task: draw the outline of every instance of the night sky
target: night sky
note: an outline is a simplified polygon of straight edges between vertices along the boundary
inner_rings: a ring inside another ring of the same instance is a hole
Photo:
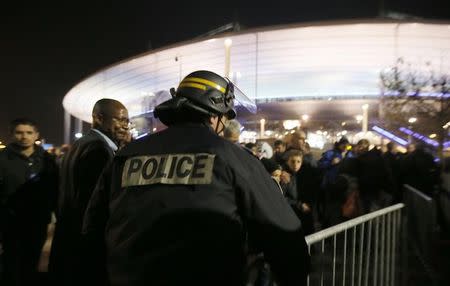
[[[128,57],[180,41],[188,40],[221,26],[236,20],[245,28],[322,20],[365,18],[372,18],[378,15],[381,1],[300,1],[271,1],[269,6],[262,1],[232,1],[209,1],[209,6],[196,1],[93,1],[64,1],[28,4],[1,4],[0,13],[0,82],[1,90],[0,119],[0,141],[8,141],[8,125],[11,120],[18,117],[28,117],[37,121],[40,127],[41,135],[50,143],[61,144],[63,139],[63,113],[62,100],[65,94],[79,81],[100,69]],[[435,19],[450,20],[450,12],[449,1],[392,1],[384,0],[384,7],[388,10],[415,15],[427,19]],[[167,3],[162,5],[157,2]]]

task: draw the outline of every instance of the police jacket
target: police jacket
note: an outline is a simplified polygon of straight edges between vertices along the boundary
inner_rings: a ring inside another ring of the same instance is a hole
[[[308,272],[310,260],[300,222],[287,203],[259,160],[232,143],[216,135],[211,128],[200,124],[184,124],[170,127],[165,130],[133,142],[120,151],[99,182],[87,209],[83,229],[86,236],[105,233],[106,253],[109,283],[116,285],[243,285],[245,261],[248,247],[263,252],[278,280],[280,285],[303,285]]]
[[[28,225],[46,225],[50,220],[52,210],[55,208],[58,183],[58,170],[54,158],[41,147],[35,145],[35,151],[28,157],[21,154],[19,149],[14,144],[10,144],[5,149],[0,152],[0,228],[3,220],[3,227],[6,221],[13,224],[19,224],[24,228]]]

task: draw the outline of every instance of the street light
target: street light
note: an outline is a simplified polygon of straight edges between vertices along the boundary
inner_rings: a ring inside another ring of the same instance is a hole
[[[408,119],[408,122],[411,123],[411,124],[416,122],[417,120],[417,118],[413,117],[412,117]]]
[[[228,47],[232,45],[232,39],[228,38],[224,41],[225,46],[229,46]]]
[[[225,51],[225,77],[229,77],[230,75],[230,55],[231,57],[230,49],[231,51],[232,40],[229,38],[228,38],[224,41]]]
[[[266,120],[263,118],[264,119],[260,119],[260,138],[263,138],[264,136],[265,128],[265,124]]]
[[[287,130],[289,130],[295,128],[300,127],[301,124],[300,124],[299,120],[287,120],[283,121],[283,127]]]
[[[363,104],[362,107],[363,112],[362,125],[362,130],[365,134],[368,130],[368,111],[369,105],[367,104]]]
[[[408,119],[408,121],[410,125],[408,126],[410,130],[411,128],[412,130],[412,124],[416,122],[417,120],[417,118],[413,117],[412,117]],[[408,136],[408,140],[411,144],[412,141],[412,137],[410,133]]]

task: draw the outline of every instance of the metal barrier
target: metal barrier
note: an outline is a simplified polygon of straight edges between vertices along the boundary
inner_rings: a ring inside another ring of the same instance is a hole
[[[400,241],[402,219],[400,214],[405,205],[400,203],[356,218],[307,236],[306,240],[311,256],[313,269],[308,278],[308,285],[347,285],[351,286],[358,285],[381,285],[385,286],[392,285],[398,285],[400,269],[398,267],[400,259],[399,250],[401,246]]]
[[[434,281],[438,280],[436,272],[433,268],[432,264],[433,258],[433,248],[436,244],[438,231],[437,214],[437,208],[435,200],[416,189],[408,185],[404,185],[404,200],[406,207],[406,220],[408,232],[407,234],[409,239],[408,241],[412,249],[418,257],[429,277]]]
[[[450,191],[442,191],[438,194],[437,203],[439,212],[440,210],[441,222],[441,230],[443,234],[444,239],[450,239]]]

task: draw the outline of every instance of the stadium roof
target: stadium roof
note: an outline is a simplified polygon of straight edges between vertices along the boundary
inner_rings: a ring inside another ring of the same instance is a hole
[[[322,22],[262,28],[218,35],[213,37],[196,39],[145,53],[109,66],[84,79],[70,90],[63,99],[63,106],[70,114],[90,123],[93,104],[100,98],[113,98],[123,102],[133,116],[150,111],[158,101],[154,96],[164,94],[172,87],[176,87],[179,81],[190,72],[202,69],[210,70],[223,75],[225,71],[225,42],[231,40],[230,69],[230,78],[250,97],[258,102],[281,101],[299,99],[375,99],[380,95],[379,76],[381,71],[393,66],[398,58],[402,58],[406,67],[413,67],[417,70],[427,72],[431,69],[441,73],[450,73],[450,23],[445,22],[374,20]]]

